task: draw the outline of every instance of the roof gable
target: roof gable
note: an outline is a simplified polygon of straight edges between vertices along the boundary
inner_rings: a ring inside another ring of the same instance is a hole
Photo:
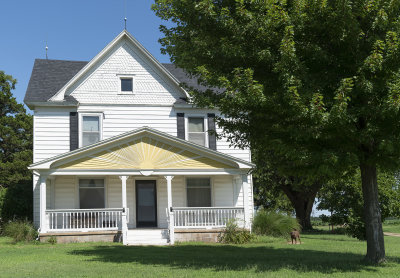
[[[160,63],[129,33],[125,29],[97,55],[87,64],[70,80],[49,100],[54,101],[63,101],[65,96],[69,95],[82,84],[82,82],[91,76],[95,71],[95,69],[100,67],[105,62],[115,54],[115,51],[123,51],[133,53],[137,53],[140,58],[143,65],[143,61],[152,68],[158,71],[157,74],[163,79],[167,80],[174,87],[173,89],[180,92],[181,97],[188,97],[187,93],[179,85],[179,81]],[[123,68],[130,62],[124,61],[119,61],[119,66]],[[118,68],[114,74],[118,74]]]
[[[109,138],[88,146],[32,164],[29,168],[34,170],[49,169],[87,169],[91,170],[96,169],[139,169],[143,170],[164,169],[249,169],[254,166],[252,163],[224,154],[173,136],[148,127],[144,127],[126,133]]]

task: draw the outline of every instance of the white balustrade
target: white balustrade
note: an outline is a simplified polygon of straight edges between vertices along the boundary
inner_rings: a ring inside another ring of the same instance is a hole
[[[172,209],[174,216],[174,228],[212,228],[225,227],[229,220],[235,220],[239,227],[244,227],[244,208],[230,207],[206,207],[173,207]]]
[[[122,225],[122,216],[123,208],[108,208],[106,209],[58,209],[46,210],[46,215],[49,231],[85,231],[108,230],[120,230]],[[129,213],[127,210],[127,215],[129,218]]]

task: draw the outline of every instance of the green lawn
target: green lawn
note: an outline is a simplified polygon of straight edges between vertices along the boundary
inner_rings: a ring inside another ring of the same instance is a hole
[[[114,243],[57,244],[51,245],[47,243],[37,244],[12,244],[9,238],[0,238],[0,277],[212,277],[336,277],[398,277],[400,272],[400,238],[392,237],[385,237],[387,255],[388,261],[385,265],[377,267],[364,264],[362,260],[367,244],[343,235],[317,234],[302,235],[303,245],[289,245],[282,239],[260,238],[251,244],[239,245],[205,244],[200,243],[180,244],[172,247],[168,246],[124,246]]]

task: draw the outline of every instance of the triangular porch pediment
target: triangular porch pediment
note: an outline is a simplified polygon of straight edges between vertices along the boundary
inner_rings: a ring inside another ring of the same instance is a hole
[[[233,169],[238,168],[234,163],[224,162],[211,158],[206,155],[187,149],[183,146],[178,146],[166,141],[147,135],[138,137],[134,137],[129,141],[116,146],[105,148],[96,153],[81,157],[63,164],[57,163],[58,165],[54,167],[60,169],[81,170],[85,169],[90,170],[102,170],[133,169],[137,170],[148,169]]]

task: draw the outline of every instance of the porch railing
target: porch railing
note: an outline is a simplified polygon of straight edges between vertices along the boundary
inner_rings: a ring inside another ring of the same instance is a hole
[[[106,208],[104,209],[58,209],[46,210],[46,218],[49,231],[74,231],[78,230],[83,231],[110,230],[120,230],[122,226],[122,218],[123,208]],[[127,213],[128,215],[128,208]]]
[[[225,227],[228,221],[232,219],[236,220],[239,227],[244,227],[244,208],[232,207],[173,207],[172,211],[174,215],[174,228],[212,228]]]

